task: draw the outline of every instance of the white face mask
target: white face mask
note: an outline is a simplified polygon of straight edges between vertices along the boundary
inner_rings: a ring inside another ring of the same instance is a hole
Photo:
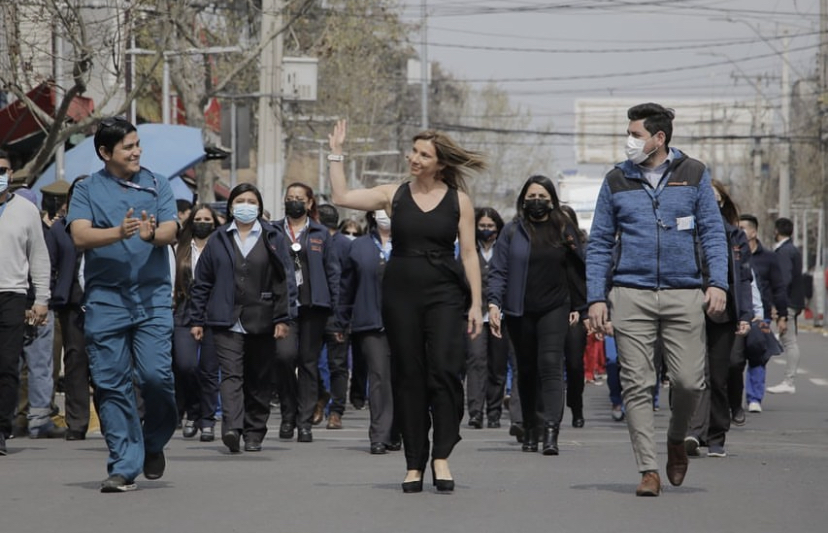
[[[648,153],[644,152],[644,148],[646,144],[647,140],[643,139],[639,139],[630,135],[629,135],[627,139],[625,150],[626,155],[629,160],[636,164],[640,164],[644,161],[658,149],[656,147]]]
[[[384,210],[378,210],[374,212],[375,218],[378,228],[385,230],[389,230],[391,227],[391,219]]]
[[[355,235],[346,234],[344,235],[349,241],[353,241],[357,238],[356,237]]]
[[[1,194],[7,190],[9,181],[9,177],[8,173],[3,173],[5,174],[0,175],[0,194]]]

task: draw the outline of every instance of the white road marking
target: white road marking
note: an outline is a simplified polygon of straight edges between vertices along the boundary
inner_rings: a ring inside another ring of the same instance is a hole
[[[828,380],[821,378],[809,378],[809,381],[814,384],[820,386],[828,386]]]

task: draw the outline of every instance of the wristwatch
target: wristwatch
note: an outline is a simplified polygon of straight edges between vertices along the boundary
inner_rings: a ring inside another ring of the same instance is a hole
[[[328,155],[327,156],[327,160],[331,162],[344,162],[344,155],[340,154],[330,154]]]

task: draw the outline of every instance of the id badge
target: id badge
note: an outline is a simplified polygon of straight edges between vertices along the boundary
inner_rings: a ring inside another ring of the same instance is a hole
[[[695,228],[695,219],[693,215],[689,216],[683,217],[679,217],[676,219],[677,231],[687,231],[691,230]]]

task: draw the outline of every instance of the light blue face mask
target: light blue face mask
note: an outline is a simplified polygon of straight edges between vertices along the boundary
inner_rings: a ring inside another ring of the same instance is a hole
[[[8,173],[3,173],[5,174],[0,175],[0,194],[1,194],[7,190],[9,182],[9,177]]]
[[[251,204],[244,203],[242,204],[237,204],[233,206],[233,217],[238,221],[242,223],[251,223],[258,217],[259,211],[258,206]]]

